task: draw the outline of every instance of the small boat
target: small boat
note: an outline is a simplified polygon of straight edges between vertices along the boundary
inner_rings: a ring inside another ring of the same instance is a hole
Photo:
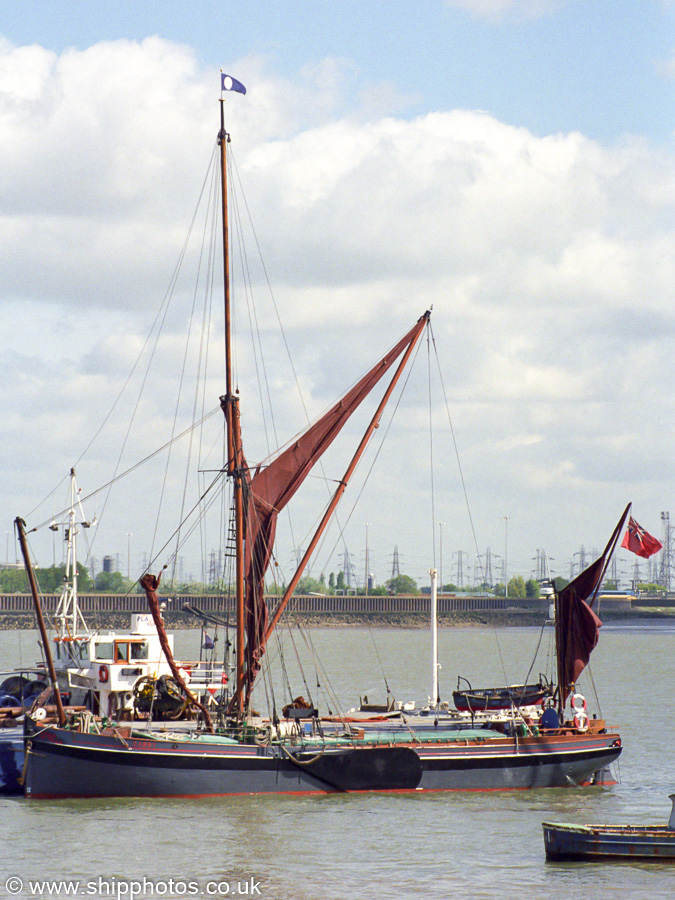
[[[456,710],[466,712],[477,712],[503,710],[518,707],[534,706],[553,696],[554,688],[542,676],[537,684],[519,685],[474,689],[466,678],[459,676],[457,690],[453,692],[453,700]]]
[[[668,796],[673,804],[668,825],[614,825],[543,823],[544,843],[547,861],[607,861],[624,860],[675,863],[675,793]]]

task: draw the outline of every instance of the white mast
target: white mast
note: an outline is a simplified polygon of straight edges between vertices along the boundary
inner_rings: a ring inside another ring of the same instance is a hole
[[[64,583],[55,616],[55,620],[58,636],[62,638],[75,636],[80,628],[86,635],[90,631],[79,608],[78,597],[77,548],[77,538],[79,527],[88,528],[94,523],[85,520],[80,500],[75,475],[75,470],[71,468],[70,502],[67,520],[62,525],[52,522],[49,529],[56,531],[62,526],[65,530],[65,537],[67,547]]]
[[[428,571],[431,577],[431,652],[432,678],[430,704],[430,708],[436,708],[438,704],[438,658],[437,635],[437,570],[433,568]]]

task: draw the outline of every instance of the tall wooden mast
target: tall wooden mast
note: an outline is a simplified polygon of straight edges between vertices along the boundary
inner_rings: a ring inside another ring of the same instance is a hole
[[[218,137],[221,158],[222,218],[224,283],[224,308],[226,363],[226,394],[220,400],[225,414],[227,430],[227,473],[233,479],[235,522],[236,586],[236,679],[234,699],[234,711],[239,715],[243,713],[244,679],[244,649],[245,637],[244,614],[244,542],[243,489],[244,469],[241,439],[238,397],[233,390],[232,375],[232,343],[230,277],[229,232],[227,185],[227,145],[229,137],[224,124],[224,97],[220,98],[220,129]]]
[[[42,612],[37,584],[29,552],[25,530],[25,522],[17,516],[15,523],[25,567],[34,604],[35,613],[42,644],[48,672],[54,696],[59,726],[63,727],[66,723],[66,717],[62,702],[56,673],[50,647],[49,640]]]

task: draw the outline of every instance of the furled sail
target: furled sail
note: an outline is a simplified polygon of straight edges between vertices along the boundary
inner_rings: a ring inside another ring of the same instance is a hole
[[[557,595],[556,606],[556,635],[558,663],[559,698],[562,707],[576,682],[588,663],[592,652],[597,644],[601,621],[592,608],[595,599],[630,508],[629,504],[618,523],[602,555],[565,586]]]
[[[202,711],[208,731],[213,732],[213,725],[208,711],[198,698],[191,692],[186,683],[180,670],[175,662],[166,632],[160,608],[158,593],[161,575],[155,576],[150,573],[145,573],[140,580],[140,585],[144,589],[149,606],[164,655],[175,679],[189,700]]]
[[[599,558],[566,586],[558,595],[557,618],[559,625],[559,656],[561,663],[559,674],[559,685],[563,704],[570,692],[570,686],[574,685],[588,663],[590,656],[598,641],[599,632],[602,622],[588,603],[588,598],[594,594],[604,573],[605,561],[604,556]]]
[[[394,348],[383,358],[339,401],[289,447],[264,468],[258,467],[247,487],[245,559],[246,677],[247,686],[251,686],[260,667],[268,618],[264,595],[265,576],[271,560],[278,514],[290,501],[322,454],[326,451],[352,414],[396,361],[418,338],[428,320],[426,313]]]

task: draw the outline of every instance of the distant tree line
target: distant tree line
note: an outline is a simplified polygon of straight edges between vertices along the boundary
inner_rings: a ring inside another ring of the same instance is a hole
[[[81,593],[102,593],[123,594],[142,591],[137,582],[130,581],[119,572],[100,572],[92,579],[87,567],[78,563],[78,588]],[[327,580],[323,572],[318,579],[308,575],[301,578],[294,592],[299,595],[318,594],[332,594],[363,589],[348,588],[344,571],[330,573]],[[225,584],[209,585],[197,582],[180,583],[167,579],[160,584],[160,594],[200,595],[232,593],[233,587]],[[384,584],[368,588],[368,594],[375,596],[400,595],[416,595],[429,592],[429,587],[421,589],[413,577],[403,574],[387,580]],[[46,594],[58,594],[63,587],[65,579],[65,565],[35,568],[36,578],[41,591]],[[23,568],[0,569],[0,593],[29,593],[28,577]],[[534,579],[525,580],[521,575],[515,575],[508,581],[508,597],[516,599],[537,599],[542,591],[539,582]],[[489,592],[501,598],[505,593],[503,582],[493,586],[485,584],[468,588],[459,587],[452,583],[446,583],[439,590],[446,594],[467,593],[479,591]],[[638,583],[637,591],[652,594],[665,591],[662,586],[654,583]],[[282,595],[286,587],[284,583],[267,585],[266,592],[272,595]],[[607,579],[602,586],[602,590],[617,590],[616,582]],[[555,586],[558,591],[570,582],[558,576],[555,580]]]

